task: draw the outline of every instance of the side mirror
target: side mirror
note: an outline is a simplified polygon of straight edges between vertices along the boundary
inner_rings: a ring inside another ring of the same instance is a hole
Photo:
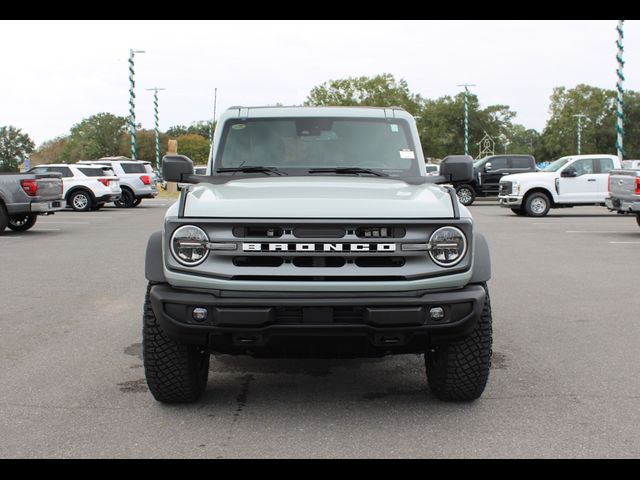
[[[183,155],[165,155],[162,160],[162,176],[164,180],[172,182],[184,182],[183,177],[194,174],[193,162],[191,159]]]
[[[577,173],[575,169],[572,167],[567,167],[566,169],[561,172],[561,177],[577,177]]]
[[[489,162],[488,161],[485,165],[484,170],[487,172],[492,170],[492,164]]]
[[[467,155],[452,155],[444,158],[440,164],[440,176],[448,177],[448,182],[467,182],[473,180],[473,160],[471,156]]]

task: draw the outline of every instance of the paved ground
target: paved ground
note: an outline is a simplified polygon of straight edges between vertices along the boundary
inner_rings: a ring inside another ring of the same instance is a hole
[[[484,200],[471,207],[479,227],[488,237],[493,256],[494,277],[490,283],[495,325],[494,364],[485,395],[473,404],[439,403],[427,390],[422,358],[411,355],[374,360],[324,361],[257,360],[241,357],[213,358],[206,397],[196,405],[167,407],[154,402],[145,385],[140,354],[141,309],[145,286],[143,271],[144,251],[149,233],[159,228],[168,202],[155,200],[130,210],[108,208],[92,213],[63,212],[40,220],[31,232],[0,235],[0,366],[0,457],[578,457],[640,457],[640,333],[638,283],[640,268],[640,230],[633,218],[614,215],[599,206],[554,211],[544,219],[521,218]]]

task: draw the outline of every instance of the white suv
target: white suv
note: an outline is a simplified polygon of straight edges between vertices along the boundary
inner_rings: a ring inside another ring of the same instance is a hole
[[[88,161],[81,161],[80,163],[105,165],[111,167],[120,180],[122,192],[121,198],[113,203],[118,207],[123,208],[137,207],[144,198],[153,198],[158,195],[157,183],[158,179],[152,168],[151,163],[146,161],[132,160],[121,156],[119,157],[104,157],[98,160]]]
[[[77,211],[99,210],[105,203],[116,201],[122,193],[119,180],[111,168],[103,165],[96,165],[88,163],[78,164],[63,164],[54,164],[38,165],[28,171],[32,173],[61,173],[63,183],[63,194],[68,206]]]

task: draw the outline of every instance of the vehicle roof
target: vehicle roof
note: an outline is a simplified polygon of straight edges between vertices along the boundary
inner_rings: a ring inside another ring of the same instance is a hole
[[[262,118],[285,117],[347,117],[370,118],[394,118],[403,119],[412,118],[410,114],[400,107],[353,106],[238,106],[234,106],[226,110],[221,117],[221,119],[234,118]]]

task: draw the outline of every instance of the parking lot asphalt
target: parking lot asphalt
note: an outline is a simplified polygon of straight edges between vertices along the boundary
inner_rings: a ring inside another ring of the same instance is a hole
[[[443,403],[428,392],[422,356],[407,355],[370,360],[270,360],[226,356],[212,357],[207,393],[199,403],[171,407],[156,403],[146,388],[141,358],[141,315],[145,288],[144,253],[149,233],[160,229],[169,200],[146,200],[135,209],[105,208],[97,212],[79,213],[68,211],[41,218],[30,232],[0,234],[0,458],[144,457],[271,458],[515,457],[576,458],[640,457],[640,298],[637,287],[640,270],[640,231],[633,217],[618,216],[598,206],[553,210],[546,218],[517,217],[491,200],[479,201],[470,207],[478,229],[487,236],[492,254],[493,277],[489,284],[494,316],[494,354],[491,374],[484,395],[474,403]]]

